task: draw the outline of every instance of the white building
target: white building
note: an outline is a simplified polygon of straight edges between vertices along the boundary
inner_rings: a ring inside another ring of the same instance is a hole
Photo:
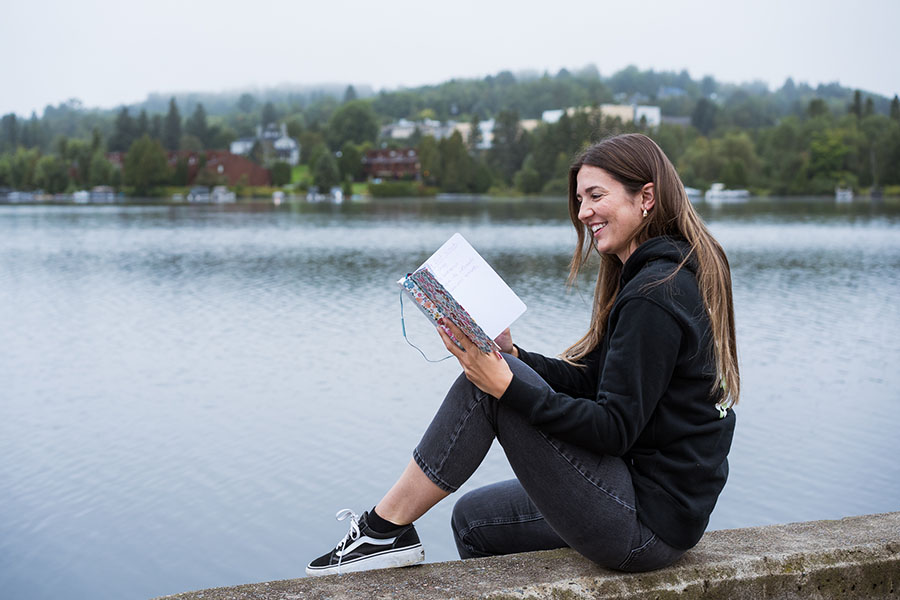
[[[267,160],[286,162],[292,166],[296,166],[300,161],[300,144],[294,139],[287,135],[286,124],[277,125],[272,123],[264,129],[258,125],[255,137],[246,137],[233,141],[230,146],[230,153],[246,156],[250,153],[254,145],[259,141],[263,146]]]

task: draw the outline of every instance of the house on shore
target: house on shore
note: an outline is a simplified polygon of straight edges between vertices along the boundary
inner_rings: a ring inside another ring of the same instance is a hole
[[[300,145],[298,141],[288,136],[286,124],[269,123],[265,128],[257,125],[256,136],[246,137],[233,141],[229,147],[232,154],[243,156],[248,156],[258,142],[262,149],[266,164],[270,164],[274,162],[285,162],[293,167],[300,163]]]
[[[386,179],[419,179],[421,172],[421,166],[417,152],[415,148],[390,149],[378,149],[368,150],[363,160],[364,169],[367,177]]]
[[[644,120],[648,127],[657,127],[662,121],[661,109],[657,106],[630,104],[602,104],[598,107],[571,107],[564,109],[547,110],[542,113],[541,121],[548,123],[557,123],[564,113],[570,118],[580,112],[594,113],[599,112],[600,118],[619,118],[623,123],[640,122]]]
[[[186,177],[187,185],[193,185],[202,173],[205,179],[230,186],[242,185],[255,186],[268,186],[272,183],[269,170],[258,165],[249,159],[224,150],[208,150],[206,151],[170,151],[166,153],[168,166],[174,170],[182,165],[186,166],[187,170]],[[125,152],[111,152],[105,156],[117,169],[124,169]]]

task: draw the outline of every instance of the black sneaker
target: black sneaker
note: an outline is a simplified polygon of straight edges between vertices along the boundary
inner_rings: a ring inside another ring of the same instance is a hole
[[[337,520],[351,519],[350,530],[332,551],[312,561],[306,568],[306,573],[309,577],[386,568],[408,566],[424,561],[424,549],[412,524],[401,526],[387,533],[374,532],[367,524],[368,513],[364,512],[360,517],[348,509],[343,509],[336,514]]]

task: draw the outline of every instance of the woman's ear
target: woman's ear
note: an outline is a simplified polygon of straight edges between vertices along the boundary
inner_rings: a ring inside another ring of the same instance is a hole
[[[640,194],[641,208],[649,212],[655,206],[655,186],[653,182],[651,182],[644,185],[641,189]]]

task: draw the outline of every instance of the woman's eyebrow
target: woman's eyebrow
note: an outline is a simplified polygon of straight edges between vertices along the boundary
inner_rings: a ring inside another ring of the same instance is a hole
[[[588,193],[594,190],[604,191],[605,193],[606,189],[599,185],[591,185],[593,186],[586,187],[584,190],[585,193]]]

